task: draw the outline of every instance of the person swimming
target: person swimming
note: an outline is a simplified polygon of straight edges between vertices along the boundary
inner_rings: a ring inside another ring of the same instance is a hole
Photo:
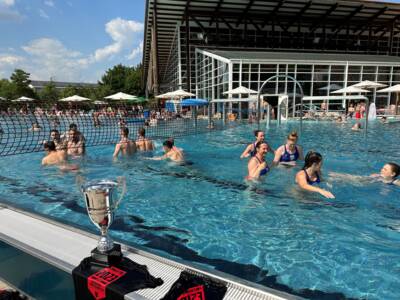
[[[74,171],[79,169],[79,166],[74,164],[68,164],[67,161],[67,154],[65,150],[57,150],[56,148],[56,144],[52,141],[46,141],[43,146],[44,146],[44,150],[47,152],[46,156],[42,159],[42,163],[40,163],[44,166],[50,166],[54,165],[58,166],[60,170],[65,171]]]
[[[248,174],[246,178],[246,179],[251,180],[258,179],[262,176],[265,176],[270,170],[266,161],[265,160],[265,156],[269,149],[267,143],[263,142],[264,141],[259,141],[255,146],[256,150],[256,154],[249,160],[248,165]]]
[[[169,140],[166,140],[163,144],[163,148],[165,153],[164,155],[159,157],[149,158],[147,159],[156,160],[162,160],[169,159],[172,161],[179,163],[183,163],[184,161],[184,156],[182,151],[176,147],[174,147],[174,143]]]
[[[145,130],[142,126],[140,129],[139,127],[138,134],[139,136],[136,142],[137,149],[141,151],[153,151],[155,147],[154,148],[154,143],[149,139],[145,137]]]
[[[384,164],[379,174],[372,174],[371,177],[374,178],[378,178],[383,182],[387,184],[391,184],[395,185],[400,186],[400,181],[399,177],[400,173],[400,167],[398,164],[391,162]]]
[[[121,138],[120,142],[116,144],[113,156],[114,158],[118,157],[118,156],[120,152],[123,156],[128,156],[133,155],[136,151],[136,143],[133,141],[129,139],[129,130],[126,126],[120,129]]]
[[[321,176],[322,158],[321,154],[313,151],[309,151],[305,158],[305,163],[302,169],[296,175],[295,181],[301,189],[312,192],[318,193],[322,195],[327,198],[333,199],[335,197],[331,192],[315,186],[321,182]]]
[[[356,131],[360,131],[362,127],[361,124],[362,123],[356,122],[351,129],[351,130]]]
[[[290,165],[294,165],[297,160],[304,160],[302,147],[296,144],[298,140],[298,137],[297,132],[294,131],[287,136],[287,140],[286,144],[279,147],[275,152],[275,156],[273,162],[274,165],[283,164]]]
[[[265,134],[263,131],[259,130],[255,130],[254,133],[256,140],[254,143],[248,145],[244,151],[241,155],[240,158],[245,158],[250,156],[251,157],[255,156],[257,152],[256,148],[256,144],[259,142],[265,142],[265,143],[267,146],[267,152],[271,152],[274,153],[274,151],[265,140]]]
[[[71,156],[80,156],[84,154],[85,152],[85,145],[83,141],[84,140],[80,138],[79,131],[78,131],[74,129],[70,129],[68,133],[69,135],[67,145],[67,154]]]

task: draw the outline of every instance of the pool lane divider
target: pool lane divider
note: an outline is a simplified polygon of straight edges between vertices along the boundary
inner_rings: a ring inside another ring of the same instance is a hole
[[[76,269],[81,276],[77,300],[84,299],[98,300],[107,299],[161,299],[166,300],[175,299],[184,300],[197,299],[202,300],[235,299],[264,299],[269,300],[298,299],[302,298],[264,287],[218,271],[212,272],[194,266],[186,262],[177,262],[148,252],[142,249],[129,247],[122,244],[123,257],[129,263],[106,266],[97,265],[97,268],[80,268],[82,264],[88,263],[88,257],[92,249],[97,245],[98,236],[52,220],[5,205],[0,205],[0,240],[1,240],[70,274]],[[147,281],[147,285],[143,285],[143,280],[139,280],[142,275]],[[132,288],[132,283],[141,283]],[[130,270],[135,270],[132,274],[127,276]],[[137,276],[138,269],[141,276]]]

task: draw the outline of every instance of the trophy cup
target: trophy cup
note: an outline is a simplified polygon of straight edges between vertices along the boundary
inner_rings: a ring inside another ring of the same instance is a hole
[[[88,214],[91,220],[101,231],[101,236],[97,247],[91,251],[91,255],[94,261],[99,264],[108,266],[120,262],[122,257],[121,246],[118,244],[114,244],[108,233],[108,229],[112,223],[114,218],[114,213],[126,191],[126,182],[124,177],[118,177],[117,181],[107,180],[95,180],[82,184],[83,180],[82,178],[77,179],[80,184],[80,189],[83,194]],[[117,192],[120,188],[120,194],[118,198]]]

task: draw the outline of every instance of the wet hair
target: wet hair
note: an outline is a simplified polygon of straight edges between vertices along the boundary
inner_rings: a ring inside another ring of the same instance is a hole
[[[256,143],[255,148],[258,150],[262,144],[266,144],[267,146],[267,143],[265,141],[261,141]]]
[[[59,134],[59,131],[56,129],[52,129],[50,132],[50,134],[54,132],[55,133]]]
[[[293,138],[297,139],[298,137],[298,135],[296,131],[292,131],[287,137],[287,139],[293,139]]]
[[[305,163],[302,169],[304,170],[310,167],[315,163],[319,164],[322,160],[322,156],[320,153],[312,151],[310,151],[306,154],[305,159]]]
[[[173,137],[170,137],[166,140],[169,141],[173,144],[171,145],[174,146],[174,138]]]
[[[142,126],[140,129],[139,127],[138,133],[139,135],[144,137],[145,135],[145,130]]]
[[[163,142],[163,146],[168,147],[166,148],[172,149],[173,147],[173,143],[169,140],[167,140]]]
[[[390,166],[393,173],[395,173],[394,178],[397,178],[400,174],[400,166],[398,164],[391,162],[390,162],[386,164]]]
[[[127,127],[123,127],[122,129],[121,127],[121,130],[124,136],[128,136],[129,134],[129,129]]]
[[[75,123],[71,123],[69,126],[70,131],[71,129],[75,129],[76,130],[77,129],[77,125]]]
[[[50,151],[56,151],[56,146],[54,142],[52,141],[48,141],[44,142],[44,149]]]
[[[264,132],[261,130],[255,130],[254,132],[254,136],[257,137],[259,136],[257,135],[261,132]]]

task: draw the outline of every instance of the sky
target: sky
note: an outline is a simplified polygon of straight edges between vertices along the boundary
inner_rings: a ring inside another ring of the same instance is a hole
[[[79,82],[97,82],[108,68],[120,63],[129,66],[136,65],[141,62],[142,54],[145,7],[145,0],[0,0],[0,78],[8,78],[15,68],[20,68],[30,73],[31,80],[45,80]]]

